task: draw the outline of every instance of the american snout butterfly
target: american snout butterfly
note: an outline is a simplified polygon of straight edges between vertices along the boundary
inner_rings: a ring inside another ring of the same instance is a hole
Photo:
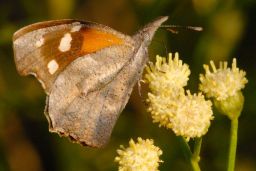
[[[148,60],[148,47],[155,32],[168,17],[161,17],[146,25],[133,36],[125,35],[101,24],[76,20],[59,20],[42,22],[30,25],[20,29],[13,35],[13,45],[15,62],[18,72],[22,75],[32,74],[39,80],[47,95],[45,114],[49,123],[49,130],[70,138],[73,141],[85,145],[96,147],[102,147],[107,143],[111,134],[113,128],[120,113],[127,103],[132,90],[135,84],[141,77],[145,65]]]

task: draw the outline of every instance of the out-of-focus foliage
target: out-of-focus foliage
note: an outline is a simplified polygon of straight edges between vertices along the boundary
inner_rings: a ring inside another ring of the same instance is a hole
[[[156,145],[162,149],[163,153],[161,158],[164,162],[160,167],[160,171],[179,170],[186,171],[190,168],[189,164],[185,161],[177,140],[172,132],[153,124],[149,114],[145,110],[144,100],[146,96],[147,88],[142,86],[142,98],[138,95],[136,87],[126,108],[121,115],[114,130],[112,138],[107,147],[100,149],[94,149],[74,144],[65,138],[61,138],[57,135],[49,133],[47,121],[43,114],[45,101],[45,95],[39,83],[32,77],[21,77],[17,74],[13,58],[12,45],[12,34],[21,27],[35,22],[52,19],[67,18],[74,18],[93,21],[108,25],[127,34],[133,34],[139,27],[160,15],[166,15],[170,17],[168,24],[190,25],[203,26],[204,32],[195,32],[179,30],[179,34],[173,34],[161,28],[156,35],[149,50],[150,58],[154,59],[156,54],[166,56],[167,52],[179,52],[181,59],[188,63],[192,72],[189,82],[190,87],[195,93],[198,89],[199,73],[203,71],[202,64],[207,63],[211,60],[229,60],[235,56],[238,61],[238,66],[246,71],[249,82],[244,90],[245,104],[240,120],[237,162],[237,171],[256,171],[256,150],[255,146],[256,114],[256,59],[256,1],[252,0],[237,1],[233,0],[191,0],[111,0],[49,0],[45,1],[23,0],[0,0],[0,7],[0,139],[0,170],[7,171],[74,171],[104,171],[117,170],[117,166],[114,160],[119,144],[128,144],[129,139],[139,137],[154,139]],[[213,171],[226,169],[225,163],[227,155],[229,124],[228,119],[215,113],[215,119],[212,123],[208,133],[204,138],[202,150],[202,170]]]

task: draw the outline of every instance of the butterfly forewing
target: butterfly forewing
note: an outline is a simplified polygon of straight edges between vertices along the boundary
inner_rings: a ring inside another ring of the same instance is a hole
[[[18,70],[21,75],[26,75],[30,74],[35,75],[42,84],[47,94],[49,94],[53,83],[59,73],[63,71],[66,67],[68,65],[77,58],[100,50],[107,47],[117,45],[127,45],[132,46],[133,43],[130,37],[122,34],[108,27],[99,24],[74,20],[58,20],[54,21],[42,22],[25,27],[15,33],[13,38],[14,44],[13,43],[16,65]]]

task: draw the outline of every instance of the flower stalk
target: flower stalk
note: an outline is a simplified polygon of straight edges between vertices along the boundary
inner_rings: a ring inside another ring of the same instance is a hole
[[[196,154],[194,153],[192,154],[190,147],[187,141],[184,137],[179,136],[179,140],[181,145],[182,145],[182,149],[184,154],[186,158],[190,163],[193,171],[201,171],[199,164],[199,160],[197,159],[200,159],[199,154],[194,155]]]
[[[226,170],[230,171],[234,171],[235,167],[236,152],[237,146],[237,140],[238,124],[238,118],[235,118],[231,120],[230,138],[229,154],[228,157],[228,169]]]
[[[193,153],[193,158],[192,156],[193,160],[194,160],[198,162],[200,161],[200,154],[202,141],[202,137],[198,138],[196,138],[195,141]]]

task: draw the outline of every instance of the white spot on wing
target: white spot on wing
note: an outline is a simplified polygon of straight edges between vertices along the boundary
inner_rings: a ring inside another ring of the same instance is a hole
[[[57,62],[55,60],[51,60],[48,64],[47,66],[48,68],[49,73],[52,74],[53,74],[58,70],[59,66]]]
[[[41,47],[44,43],[44,38],[42,36],[40,39],[36,41],[35,46],[37,47]]]
[[[58,47],[61,52],[65,52],[69,50],[70,50],[71,46],[71,44],[72,38],[70,33],[66,33],[61,39],[59,46],[60,47]]]
[[[76,32],[80,30],[82,26],[81,24],[77,25],[76,25],[72,27],[71,32]]]

